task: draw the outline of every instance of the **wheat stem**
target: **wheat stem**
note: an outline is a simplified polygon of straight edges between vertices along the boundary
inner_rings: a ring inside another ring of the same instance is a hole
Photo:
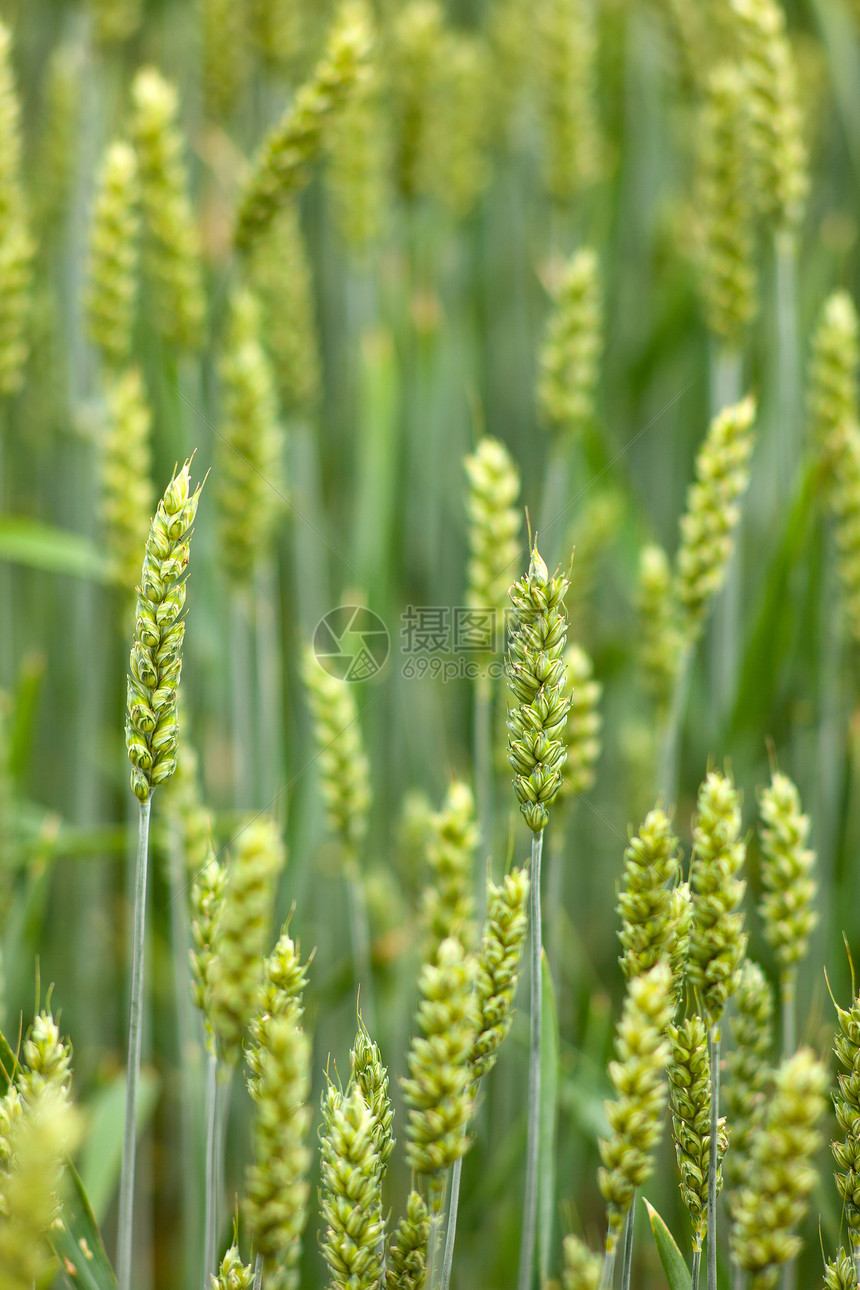
[[[698,1290],[700,1273],[701,1255],[701,1246],[693,1251],[691,1278],[691,1290]]]
[[[549,839],[547,873],[548,923],[546,940],[548,960],[554,979],[559,979],[561,952],[565,912],[563,908],[565,848],[567,828],[573,814],[568,798],[564,798],[559,802]]]
[[[457,1223],[463,1156],[461,1155],[455,1161],[452,1172],[448,1219],[443,1260],[441,1284],[440,1290],[448,1290],[452,1269]]]
[[[717,1290],[717,1230],[716,1219],[717,1175],[719,1164],[718,1151],[712,1146],[709,1152],[707,1217],[707,1290]],[[711,1083],[710,1116],[710,1144],[716,1144],[718,1140],[719,1106],[719,1069],[720,1035],[718,1027],[712,1026],[709,1033],[709,1059]]]
[[[436,1281],[439,1242],[447,1183],[447,1175],[443,1175],[442,1185],[431,1184],[430,1227],[428,1245],[426,1271],[426,1290],[437,1290]]]
[[[540,1105],[541,1013],[542,1000],[541,981],[541,903],[540,873],[543,834],[542,830],[532,835],[530,884],[531,958],[529,1084],[527,1151],[527,1164],[520,1260],[518,1282],[518,1290],[529,1290],[532,1283],[537,1208]]]
[[[361,990],[361,1010],[370,1031],[375,1032],[374,997],[369,925],[366,896],[363,879],[355,856],[347,856],[345,862],[350,929],[355,979]]]
[[[799,411],[801,403],[799,384],[797,284],[797,241],[793,232],[784,230],[776,235],[774,244],[775,254],[775,307],[777,323],[778,407],[778,434],[779,448],[778,475],[781,498],[788,498],[798,451]]]
[[[216,1132],[217,1084],[217,1055],[212,1050],[207,1057],[205,1102],[206,1142],[204,1247],[203,1278],[204,1289],[209,1285],[209,1279],[215,1265],[215,1255],[217,1216],[217,1200],[219,1181],[217,1166]]]
[[[137,1099],[141,1051],[146,890],[151,799],[139,803],[139,827],[136,869],[132,967],[125,1120],[119,1199],[118,1256],[118,1290],[131,1290],[131,1274],[134,1198],[134,1177],[136,1142]]]
[[[230,650],[233,776],[235,800],[236,806],[248,809],[252,804],[255,780],[253,767],[255,750],[252,728],[252,709],[250,683],[249,617],[246,611],[246,602],[244,596],[236,595],[232,598],[230,613]]]
[[[715,342],[712,346],[710,356],[710,400],[711,416],[715,417],[726,408],[737,404],[742,396],[742,353],[737,349],[723,343],[719,345]]]
[[[541,496],[542,503],[541,512],[542,519],[540,533],[548,548],[547,559],[551,567],[559,556],[566,521],[570,518],[566,510],[570,495],[571,463],[570,457],[571,447],[568,438],[557,434],[550,446]],[[547,542],[547,534],[552,535]]]
[[[198,1068],[196,1059],[195,1028],[189,974],[190,940],[184,874],[184,849],[177,824],[174,820],[171,825],[168,850],[169,866],[171,948],[173,960],[173,978],[178,1048],[181,1062],[180,1135],[182,1158],[188,1160],[195,1158],[195,1100]],[[182,1172],[184,1251],[194,1251],[197,1243],[197,1216],[199,1212],[197,1182],[194,1170],[184,1168]],[[193,1257],[186,1253],[186,1261]]]
[[[258,777],[258,789],[263,801],[268,802],[274,798],[284,772],[284,752],[282,736],[283,694],[280,639],[279,604],[279,589],[274,560],[270,560],[255,570],[255,620],[257,725],[260,760],[260,771]]]
[[[712,676],[718,716],[722,719],[726,718],[738,669],[740,634],[740,592],[741,588],[739,546],[736,542],[730,561],[723,590],[714,607]],[[712,347],[710,364],[711,386],[711,416],[716,416],[724,409],[738,403],[742,396],[742,356],[739,350],[724,344]]]
[[[631,1276],[633,1241],[635,1221],[635,1206],[636,1194],[634,1189],[633,1196],[626,1220],[623,1249],[621,1290],[629,1290]]]
[[[258,1254],[256,1258],[254,1277],[253,1290],[262,1290],[263,1268],[263,1261],[262,1256]]]
[[[493,786],[492,763],[492,679],[483,673],[477,679],[474,692],[474,707],[473,711],[474,729],[473,735],[474,777],[480,838],[476,879],[476,897],[475,908],[477,921],[482,924],[486,911],[487,859],[493,855]]]
[[[796,1030],[796,973],[783,975],[781,983],[781,1007],[782,1053],[783,1057],[791,1057],[797,1049]]]
[[[671,806],[676,799],[678,787],[679,759],[684,716],[686,708],[693,648],[687,644],[682,650],[678,660],[670,707],[661,736],[658,779],[658,791],[667,806]]]

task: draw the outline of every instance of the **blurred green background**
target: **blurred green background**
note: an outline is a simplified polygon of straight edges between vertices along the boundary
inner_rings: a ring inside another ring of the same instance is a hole
[[[541,25],[550,0],[451,3],[438,14],[445,30],[478,42],[482,71],[458,98],[444,79],[448,46],[432,54],[420,191],[403,191],[409,75],[392,33],[406,5],[379,0],[385,171],[376,177],[379,219],[366,248],[350,246],[325,156],[300,202],[312,275],[313,329],[301,338],[320,359],[319,397],[284,412],[286,504],[262,590],[238,610],[223,571],[215,503],[220,406],[217,365],[235,266],[228,239],[237,190],[256,146],[315,63],[332,13],[327,3],[283,0],[283,15],[300,23],[293,44],[273,61],[238,45],[206,54],[203,6],[191,0],[146,0],[119,41],[98,39],[109,1],[3,0],[23,112],[24,174],[37,245],[26,381],[0,411],[0,685],[3,689],[0,910],[4,970],[3,1029],[13,1039],[48,988],[75,1050],[75,1089],[97,1137],[82,1159],[112,1249],[112,1195],[118,1163],[125,1050],[130,878],[137,823],[122,735],[130,625],[122,592],[108,581],[98,502],[104,412],[99,371],[82,312],[94,180],[103,146],[126,130],[130,78],[149,62],[177,85],[208,291],[206,342],[200,353],[175,355],[160,338],[144,291],[134,340],[153,410],[154,489],[160,495],[175,463],[194,451],[196,479],[210,469],[194,537],[183,680],[183,733],[194,745],[220,848],[227,848],[247,811],[272,810],[290,847],[276,914],[314,957],[307,999],[317,1101],[329,1058],[346,1070],[356,1007],[339,858],[322,825],[312,731],[298,673],[302,650],[321,614],[340,604],[368,604],[388,625],[393,649],[383,672],[359,688],[360,720],[372,767],[374,804],[365,856],[377,992],[377,1036],[392,1077],[398,1137],[405,1121],[398,1092],[416,999],[415,908],[426,871],[407,820],[417,792],[437,807],[453,774],[471,776],[473,694],[469,681],[403,677],[402,616],[407,606],[463,605],[467,543],[463,458],[485,431],[507,444],[522,471],[522,502],[555,557],[573,561],[570,638],[588,648],[603,688],[603,747],[595,788],[565,813],[562,906],[553,910],[560,1053],[552,1270],[569,1229],[603,1244],[596,1143],[621,992],[614,902],[627,836],[656,798],[654,707],[640,680],[635,602],[639,548],[655,538],[673,553],[695,456],[710,417],[709,342],[697,289],[695,173],[701,67],[717,50],[695,44],[683,20],[719,21],[719,0],[598,0],[586,6],[596,42],[588,92],[594,156],[554,197],[546,106],[560,56]],[[825,296],[838,285],[857,293],[860,188],[860,6],[839,0],[786,4],[811,160],[811,186],[798,249],[795,436],[790,481],[776,471],[781,435],[773,247],[765,236],[758,245],[760,310],[745,343],[743,387],[759,396],[758,435],[740,533],[737,663],[727,700],[716,702],[711,632],[696,653],[682,740],[676,825],[687,847],[694,793],[709,764],[729,761],[753,825],[756,787],[769,779],[768,746],[799,786],[819,855],[822,916],[800,984],[799,1037],[826,1053],[834,1020],[822,970],[843,1005],[851,987],[843,939],[856,950],[860,928],[856,767],[856,656],[843,621],[828,526],[804,425],[803,391],[811,330]],[[187,916],[169,883],[167,793],[155,795],[144,1062],[150,1079],[149,1117],[140,1157],[137,1285],[177,1286],[197,1279],[200,1218],[179,1198],[200,1197],[200,1140],[180,1138],[182,1079],[203,1080],[200,1053],[178,1051],[173,939]],[[488,1088],[464,1171],[454,1287],[509,1286],[518,1251],[526,1119],[527,1007],[522,1007]],[[538,353],[560,264],[579,245],[595,247],[603,274],[606,328],[596,418],[570,450],[568,497],[560,517],[541,514],[549,441],[534,408]],[[504,688],[493,694],[499,737],[492,869],[526,858],[528,838],[509,787],[503,752]],[[274,739],[249,716],[240,746],[234,724],[235,649],[245,647],[247,699],[261,688],[276,718]],[[665,1140],[647,1191],[687,1250],[687,1220],[676,1201],[671,1146]],[[250,1149],[250,1101],[236,1083],[227,1161],[236,1190]],[[829,1254],[836,1248],[840,1208],[826,1159],[815,1204]],[[750,954],[773,970],[756,917],[757,849],[752,839],[749,864]],[[644,1286],[664,1283],[642,1218],[635,1274]],[[398,1215],[409,1179],[397,1152],[385,1202]],[[305,1242],[305,1285],[321,1283],[313,1212]],[[255,617],[269,620],[276,656],[253,661]],[[811,1222],[800,1284],[821,1275],[816,1224]],[[237,77],[226,107],[212,108],[217,76]]]

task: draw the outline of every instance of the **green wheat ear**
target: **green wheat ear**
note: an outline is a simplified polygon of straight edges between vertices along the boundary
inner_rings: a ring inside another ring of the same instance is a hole
[[[681,870],[681,850],[670,820],[659,806],[647,814],[638,834],[632,837],[625,854],[623,888],[619,896],[618,909],[623,922],[619,935],[623,952],[620,962],[625,977],[629,980],[646,973],[661,961],[670,962],[677,926],[674,897]]]
[[[852,1249],[855,1255],[860,1249],[860,1198],[858,1194],[858,1179],[860,1175],[860,996],[847,1011],[836,1005],[839,1028],[835,1037],[834,1049],[841,1068],[837,1076],[838,1090],[833,1098],[837,1121],[843,1138],[830,1144],[837,1164],[836,1183],[843,1202],[843,1217],[848,1228]]]
[[[290,70],[304,50],[314,14],[311,7],[304,4],[299,0],[251,0],[250,4],[245,6],[247,23],[251,40],[267,67],[277,71]]]
[[[43,245],[53,242],[60,233],[69,206],[78,166],[78,143],[82,103],[80,87],[83,70],[83,50],[74,40],[57,43],[48,60],[44,74],[42,121],[33,168],[34,180],[32,184],[34,226],[40,229]]]
[[[310,1043],[297,1022],[296,1013],[289,1011],[277,1015],[261,1014],[253,1025],[253,1043],[248,1053],[251,1076],[248,1082],[255,1104],[254,1140],[255,1162],[247,1169],[245,1212],[267,1283],[281,1290],[298,1290],[301,1237],[307,1218],[307,1204],[310,1188],[308,1178],[311,1156],[306,1140],[310,1122]]]
[[[695,1016],[669,1028],[672,1056],[668,1074],[676,1158],[680,1177],[681,1195],[693,1225],[693,1249],[700,1252],[707,1229],[707,1209],[710,1144],[711,1088],[707,1031],[701,1019]],[[722,1188],[721,1162],[728,1145],[725,1117],[720,1117],[717,1138],[717,1195]]]
[[[382,1250],[385,1237],[385,1223],[381,1207],[381,1163],[375,1140],[375,1119],[357,1084],[345,1094],[331,1083],[322,1098],[323,1124],[321,1131],[322,1179],[320,1202],[322,1217],[327,1226],[320,1240],[320,1249],[330,1271],[329,1290],[376,1290],[382,1279]]]
[[[733,1003],[730,1030],[733,1043],[727,1057],[727,1071],[722,1083],[721,1092],[731,1130],[731,1143],[724,1167],[726,1184],[730,1191],[730,1205],[733,1214],[737,1190],[750,1181],[752,1146],[766,1110],[768,1089],[772,1078],[771,1066],[773,1042],[772,1026],[774,1007],[773,992],[758,964],[745,959]]]
[[[0,396],[10,396],[20,388],[29,348],[26,332],[30,306],[32,267],[34,248],[29,228],[22,179],[20,109],[12,65],[12,41],[9,29],[0,21]]]
[[[725,582],[734,541],[734,533],[740,518],[740,501],[749,484],[756,406],[753,397],[747,397],[739,403],[720,412],[711,422],[696,459],[696,481],[688,490],[687,509],[680,522],[681,539],[677,557],[677,594],[685,616],[685,635],[692,643],[701,635],[708,606]]]
[[[849,629],[855,642],[860,641],[860,425],[851,421],[844,424],[830,436],[832,480],[828,493],[829,504],[834,517],[834,536],[837,553],[837,570],[841,587],[843,609]]]
[[[810,826],[810,818],[802,813],[798,789],[786,775],[774,771],[770,786],[760,792],[762,863],[761,870],[764,893],[760,908],[766,937],[773,949],[779,967],[784,1000],[793,1001],[798,967],[807,954],[810,936],[818,921],[818,914],[814,906],[818,885],[814,876],[816,854],[806,847]]]
[[[746,843],[741,837],[741,812],[739,794],[730,778],[712,770],[699,789],[693,837],[693,852],[690,869],[690,883],[693,899],[693,921],[690,934],[688,978],[700,1002],[707,1027],[718,1031],[726,1004],[737,988],[747,941],[740,907],[746,884],[737,876],[746,859]]]
[[[383,1064],[379,1047],[371,1038],[363,1021],[359,1015],[358,1031],[350,1054],[351,1082],[359,1087],[375,1122],[374,1139],[380,1162],[381,1172],[385,1173],[395,1143],[391,1129],[393,1118],[393,1111],[388,1093],[389,1081],[387,1069]]]
[[[804,1218],[818,1174],[813,1163],[822,1139],[821,1124],[826,1109],[827,1070],[809,1049],[801,1049],[779,1067],[774,1076],[774,1088],[763,1123],[753,1144],[750,1180],[737,1197],[731,1252],[740,1267],[750,1274],[752,1290],[765,1290],[775,1282],[779,1267],[795,1258],[803,1244],[793,1229]]]
[[[563,768],[567,753],[563,735],[571,701],[564,695],[565,672],[564,653],[567,625],[564,599],[569,583],[563,575],[550,576],[535,541],[527,574],[510,588],[509,594],[514,613],[514,624],[506,667],[508,684],[519,706],[508,711],[508,760],[515,772],[514,787],[522,815],[532,832],[539,834],[549,819],[548,809],[561,787]]]
[[[278,522],[285,507],[283,471],[284,437],[278,422],[274,375],[262,343],[261,309],[252,292],[239,288],[230,299],[230,321],[219,366],[222,397],[221,433],[217,444],[216,494],[222,557],[234,588],[246,589],[251,585],[255,569],[270,556]]]
[[[343,0],[330,34],[325,54],[308,82],[301,87],[280,123],[273,129],[258,155],[240,201],[234,236],[236,247],[246,251],[268,227],[279,210],[306,185],[310,177],[310,168],[320,153],[328,121],[347,104],[367,76],[373,40],[370,11],[363,0]]]
[[[562,1290],[598,1290],[601,1275],[602,1261],[599,1255],[593,1253],[580,1238],[574,1235],[569,1235],[563,1241]]]
[[[258,1014],[264,982],[264,954],[271,923],[275,885],[285,861],[285,851],[276,822],[265,817],[253,817],[240,832],[228,867],[223,899],[217,911],[212,932],[213,959],[209,972],[207,1010],[217,1039],[219,1054],[229,1066],[240,1056],[246,1031]]]
[[[854,1258],[845,1252],[844,1248],[840,1247],[837,1257],[826,1264],[824,1275],[824,1284],[827,1290],[856,1290],[858,1279]]]
[[[190,479],[190,462],[186,462],[169,484],[152,520],[138,590],[135,627],[127,689],[126,745],[132,766],[131,788],[141,802],[148,801],[154,788],[169,779],[175,770],[178,735],[177,705],[185,624],[184,615],[190,539],[202,484],[192,493]]]
[[[547,190],[556,202],[567,203],[600,173],[603,151],[598,128],[596,104],[596,35],[591,6],[584,0],[539,0],[534,9],[535,40],[530,41],[535,47],[543,137],[543,169]]]
[[[291,201],[274,219],[266,231],[255,240],[248,257],[249,281],[262,309],[263,323],[262,336],[271,360],[278,390],[279,402],[285,416],[306,417],[318,402],[321,390],[321,366],[312,276],[296,203]]]
[[[144,266],[154,286],[160,327],[167,342],[180,348],[195,349],[202,343],[205,309],[199,239],[190,200],[184,141],[178,123],[178,94],[155,68],[141,68],[132,84],[132,135],[138,156],[144,224]]]
[[[428,941],[425,957],[432,960],[439,945],[448,937],[455,937],[467,948],[471,948],[475,930],[473,925],[474,903],[472,891],[474,855],[478,840],[478,831],[473,794],[468,785],[456,780],[450,787],[442,809],[430,817],[426,849],[429,874],[422,901],[422,918]]]
[[[133,148],[122,140],[110,145],[106,151],[98,178],[90,237],[90,261],[87,304],[89,334],[107,364],[118,367],[127,362],[131,352],[134,315],[137,300],[140,218],[140,192],[137,159]]]
[[[235,107],[248,78],[249,67],[246,6],[241,6],[229,0],[203,0],[201,18],[203,57],[202,74],[204,107],[207,117],[215,121],[225,121]]]
[[[458,218],[464,218],[472,210],[492,176],[488,146],[491,124],[489,108],[492,71],[488,49],[482,36],[451,29],[446,34],[442,53],[441,102],[438,156],[433,170],[434,190],[443,204]]]
[[[219,1267],[218,1276],[210,1276],[210,1290],[252,1290],[254,1282],[254,1270],[252,1266],[243,1264],[237,1247],[234,1243],[226,1252]]]
[[[794,57],[786,32],[784,10],[778,0],[731,0],[731,7],[736,19],[736,34],[744,53],[743,70],[749,116],[749,142],[755,166],[755,193],[761,213],[778,230],[795,231],[802,221],[809,184],[807,151],[803,136],[803,127]]]
[[[4,1287],[21,1290],[40,1280],[50,1270],[48,1234],[59,1217],[64,1167],[68,1153],[74,1152],[82,1129],[71,1099],[71,1051],[50,1012],[38,1013],[23,1045],[23,1062],[0,1104],[0,1276]]]
[[[421,998],[416,1019],[420,1034],[413,1038],[408,1057],[409,1076],[401,1081],[408,1112],[406,1157],[411,1170],[428,1177],[435,1200],[441,1200],[441,1176],[468,1148],[467,1128],[472,1111],[470,1059],[474,1048],[478,1019],[474,987],[478,964],[455,939],[448,939],[439,946],[435,962],[424,963],[419,980]]]
[[[469,525],[469,558],[467,574],[467,596],[469,607],[492,612],[498,627],[508,602],[509,568],[519,555],[522,514],[516,504],[520,489],[520,477],[515,461],[502,443],[490,437],[483,437],[472,454],[465,458],[464,465],[468,481],[467,510]]]
[[[580,436],[593,420],[600,359],[603,347],[603,316],[601,275],[596,253],[588,247],[575,253],[564,269],[547,326],[540,358],[540,377],[538,385],[538,403],[542,420],[554,432],[569,437]]]
[[[96,38],[99,42],[105,45],[119,44],[131,37],[139,28],[142,16],[142,0],[87,0],[94,18]]]
[[[653,694],[661,714],[668,711],[678,671],[683,642],[683,615],[677,600],[670,562],[663,548],[655,543],[642,548],[639,561],[637,601],[639,650],[638,659],[646,687]]]
[[[383,95],[387,87],[383,68],[374,61],[364,82],[333,121],[327,142],[328,162],[325,179],[333,197],[334,213],[340,233],[347,246],[356,258],[366,257],[380,241],[389,224],[391,216],[389,201],[390,126]]]
[[[346,866],[353,867],[358,860],[366,832],[371,801],[370,770],[358,721],[358,711],[353,684],[326,673],[309,646],[304,657],[303,677],[313,720],[322,795],[329,829],[342,842]]]
[[[135,366],[110,376],[106,389],[107,423],[102,449],[101,472],[101,516],[113,579],[132,603],[140,567],[140,552],[146,542],[154,500],[153,494],[150,438],[151,416],[140,370]]]
[[[708,328],[734,351],[740,350],[746,330],[757,310],[752,181],[749,150],[746,84],[742,73],[736,65],[727,62],[714,69],[707,82],[699,151],[698,204],[701,213],[702,235],[699,259],[699,285]]]
[[[594,785],[596,777],[596,764],[600,756],[602,719],[598,706],[602,692],[602,685],[595,679],[592,661],[586,652],[579,645],[573,644],[567,648],[564,657],[566,669],[566,687],[570,700],[565,736],[567,756],[563,771],[562,794],[586,794]]]
[[[608,1226],[605,1253],[614,1255],[635,1191],[652,1175],[653,1155],[660,1137],[662,1115],[666,1097],[665,1072],[670,1056],[670,1046],[666,1034],[674,1003],[670,968],[666,962],[659,962],[647,972],[630,980],[616,1039],[617,1060],[610,1063],[609,1073],[617,1098],[604,1104],[611,1134],[598,1142],[602,1163],[599,1173],[599,1185],[607,1205]]]
[[[385,1290],[423,1290],[426,1278],[426,1259],[430,1230],[430,1221],[426,1203],[418,1191],[413,1189],[408,1196],[406,1214],[400,1222],[392,1239],[388,1255],[385,1278]]]
[[[500,1047],[510,1029],[513,1019],[513,1004],[522,967],[522,961],[528,929],[529,874],[526,868],[514,869],[505,878],[500,886],[487,880],[487,916],[478,956],[478,970],[476,992],[478,1007],[478,1027],[470,1059],[473,1080],[477,1081],[491,1070],[497,1061]]]
[[[844,426],[857,424],[860,414],[858,402],[858,376],[860,372],[860,324],[852,297],[845,291],[835,291],[826,299],[819,315],[812,341],[807,398],[811,436],[816,449],[830,464],[839,451],[839,439]]]
[[[389,32],[390,48],[389,55],[391,84],[398,127],[395,154],[395,173],[397,186],[402,196],[410,201],[433,190],[433,175],[438,147],[439,114],[446,32],[444,11],[437,0],[410,0],[399,7]]]

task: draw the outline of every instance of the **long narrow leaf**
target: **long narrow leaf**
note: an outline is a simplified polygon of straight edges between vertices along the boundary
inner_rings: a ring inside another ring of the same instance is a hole
[[[68,1160],[64,1171],[69,1183],[63,1201],[61,1221],[51,1229],[51,1242],[69,1283],[76,1290],[115,1290],[117,1281],[109,1260],[83,1183],[73,1165]]]
[[[0,521],[0,560],[48,572],[74,576],[101,582],[109,581],[104,559],[91,541],[82,535],[43,524],[24,518],[5,518]]]
[[[680,1250],[661,1216],[647,1200],[643,1198],[647,1210],[652,1231],[663,1268],[667,1278],[669,1290],[691,1290],[691,1276]]]
[[[94,1213],[99,1219],[103,1220],[115,1195],[121,1167],[126,1093],[126,1077],[123,1071],[105,1088],[99,1091],[86,1108],[89,1121],[89,1130],[80,1158],[80,1173]],[[158,1077],[152,1070],[144,1069],[141,1074],[138,1092],[137,1123],[138,1136],[142,1133],[154,1113],[160,1088]]]

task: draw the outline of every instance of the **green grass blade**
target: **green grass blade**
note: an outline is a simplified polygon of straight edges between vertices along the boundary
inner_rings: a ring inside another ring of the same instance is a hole
[[[117,1285],[116,1277],[108,1260],[99,1229],[83,1183],[71,1162],[67,1161],[64,1174],[69,1184],[64,1195],[61,1219],[51,1230],[51,1242],[65,1272],[68,1283],[79,1290],[114,1290]]]
[[[546,1285],[548,1280],[555,1204],[555,1140],[557,1120],[559,1043],[558,1020],[554,989],[546,952],[542,951],[541,965],[542,981],[541,1088],[539,1126],[538,1260],[540,1285]]]
[[[13,517],[0,520],[0,562],[7,562],[46,572],[68,575],[106,583],[109,579],[105,560],[94,543],[79,534],[26,519]]]
[[[643,1198],[648,1212],[649,1220],[661,1262],[667,1278],[669,1290],[691,1290],[691,1276],[681,1252],[664,1221],[659,1214],[647,1200]]]
[[[83,1185],[89,1197],[94,1214],[103,1222],[116,1190],[121,1163],[126,1091],[125,1073],[119,1075],[88,1104],[89,1129],[80,1158],[80,1169]],[[159,1080],[152,1070],[142,1070],[138,1092],[137,1126],[138,1136],[143,1131],[155,1110],[159,1089]]]

